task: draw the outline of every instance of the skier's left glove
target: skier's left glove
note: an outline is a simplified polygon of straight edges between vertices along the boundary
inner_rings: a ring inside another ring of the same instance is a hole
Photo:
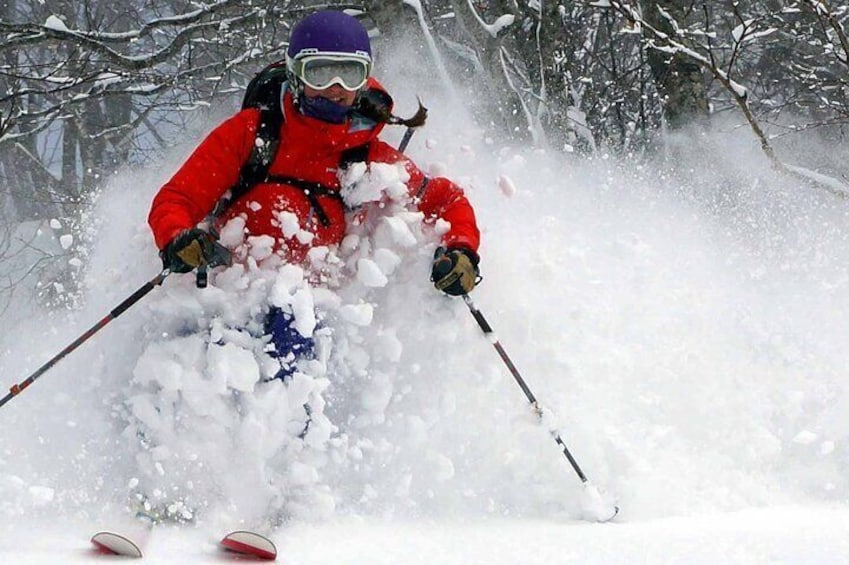
[[[440,247],[436,250],[432,266],[431,280],[436,288],[450,295],[457,296],[470,293],[479,281],[479,271],[478,267],[479,257],[474,251],[463,247],[456,247],[450,248]]]
[[[212,267],[230,264],[230,252],[217,241],[215,235],[198,228],[193,228],[182,231],[170,241],[160,253],[163,263],[163,267],[169,269],[175,273],[187,273],[201,266]]]

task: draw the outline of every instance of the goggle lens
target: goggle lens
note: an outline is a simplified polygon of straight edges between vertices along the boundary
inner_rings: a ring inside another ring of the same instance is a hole
[[[362,60],[350,59],[346,60],[334,58],[315,57],[302,59],[297,66],[297,75],[305,84],[317,90],[323,90],[334,84],[340,84],[345,90],[356,91],[363,87],[368,77],[368,63]]]

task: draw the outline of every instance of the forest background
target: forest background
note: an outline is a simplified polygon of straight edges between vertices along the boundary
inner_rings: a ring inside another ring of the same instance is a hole
[[[44,307],[74,307],[79,299],[78,282],[86,264],[86,211],[108,178],[124,166],[142,166],[168,153],[191,124],[212,109],[237,102],[251,77],[266,64],[283,58],[291,25],[313,9],[332,7],[358,14],[374,38],[378,72],[392,42],[404,38],[416,55],[405,63],[412,73],[426,71],[472,109],[484,134],[500,145],[531,146],[579,160],[615,157],[634,167],[648,166],[685,177],[693,171],[676,169],[676,150],[715,142],[743,127],[778,172],[797,177],[804,190],[827,190],[839,199],[848,196],[846,135],[849,122],[849,6],[823,0],[694,1],[690,0],[611,0],[552,2],[541,0],[370,0],[355,2],[128,0],[124,2],[49,0],[0,0],[0,264],[0,313],[17,302],[35,302]],[[724,196],[712,188],[705,198],[720,199]]]

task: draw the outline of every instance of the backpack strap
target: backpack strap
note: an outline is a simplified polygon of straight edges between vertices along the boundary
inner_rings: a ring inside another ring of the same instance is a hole
[[[246,194],[255,185],[265,181],[268,176],[268,172],[280,143],[279,133],[283,118],[282,111],[265,108],[260,108],[260,120],[257,129],[255,142],[248,159],[241,167],[237,183],[229,190],[230,194],[219,200],[213,212],[213,217],[219,217],[236,201]]]
[[[243,110],[247,108],[259,108],[260,116],[254,144],[247,160],[242,166],[236,184],[230,188],[229,193],[219,200],[211,213],[212,218],[220,217],[233,203],[247,193],[251,188],[265,179],[278,149],[280,141],[279,134],[284,118],[279,101],[285,84],[285,67],[276,62],[254,77],[248,85],[242,106]]]
[[[324,227],[331,225],[329,217],[318,199],[320,197],[330,197],[336,199],[345,206],[340,191],[320,183],[282,175],[269,175],[268,171],[280,138],[263,143],[271,148],[269,160],[265,162],[265,156],[258,148],[253,151],[250,158],[241,169],[238,183],[230,191],[230,197],[222,198],[216,206],[215,218],[219,216],[232,204],[247,193],[254,186],[261,183],[286,184],[301,190],[310,202],[311,207]],[[370,145],[367,143],[344,151],[340,161],[340,167],[346,167],[355,162],[361,162],[366,160]]]
[[[269,175],[263,182],[289,185],[301,190],[309,201],[312,209],[315,213],[322,225],[326,227],[330,225],[330,220],[326,212],[322,206],[318,198],[323,196],[333,198],[344,204],[340,192],[332,189],[320,183],[303,180],[298,178],[279,175]]]
[[[267,175],[260,182],[284,184],[300,189],[308,199],[312,208],[322,225],[326,227],[330,225],[330,220],[318,198],[323,196],[336,199],[346,207],[340,191],[319,183],[282,175]],[[340,168],[346,168],[353,163],[366,161],[371,143],[367,143],[345,150],[342,154],[340,160]]]

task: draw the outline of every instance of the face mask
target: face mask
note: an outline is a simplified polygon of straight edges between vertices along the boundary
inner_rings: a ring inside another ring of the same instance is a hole
[[[299,97],[299,108],[302,114],[314,118],[331,123],[339,124],[344,123],[348,116],[351,108],[347,106],[339,104],[325,98],[320,97],[310,98],[301,93]]]

